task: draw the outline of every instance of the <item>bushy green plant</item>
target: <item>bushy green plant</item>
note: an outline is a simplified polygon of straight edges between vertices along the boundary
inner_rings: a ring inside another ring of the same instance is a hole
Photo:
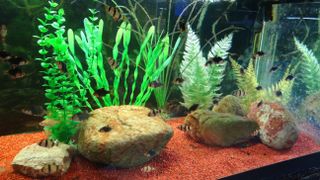
[[[212,105],[213,99],[221,95],[217,93],[220,88],[220,84],[223,78],[226,62],[222,64],[214,64],[206,66],[205,65],[207,61],[205,57],[203,57],[200,46],[199,39],[193,31],[189,25],[188,29],[189,29],[182,63],[180,69],[181,74],[184,81],[180,87],[181,93],[182,91],[184,101],[183,105],[188,108],[195,104],[198,104],[200,108],[204,109],[208,108]],[[216,44],[211,50],[208,56],[208,59],[218,56],[225,59],[227,55],[227,51],[231,48],[232,36],[231,34]]]
[[[37,43],[41,48],[38,53],[42,56],[36,59],[40,61],[43,69],[44,79],[48,83],[44,84],[45,90],[45,95],[48,100],[46,106],[48,113],[45,117],[47,119],[58,121],[54,126],[49,127],[45,127],[51,131],[51,138],[56,139],[62,142],[68,143],[70,139],[77,131],[77,123],[71,120],[72,116],[80,112],[84,101],[86,101],[85,95],[83,91],[79,92],[82,94],[81,99],[77,94],[78,86],[81,90],[81,86],[77,82],[75,76],[69,75],[72,70],[72,62],[69,61],[68,46],[64,38],[65,30],[64,23],[65,21],[63,9],[57,9],[58,4],[55,1],[51,0],[49,1],[49,7],[45,7],[44,19],[38,19],[40,24],[39,24],[38,28],[40,32],[40,36],[36,36],[38,39]],[[63,71],[61,66],[66,65],[67,70]]]
[[[320,65],[318,59],[317,59],[312,51],[308,49],[308,47],[302,43],[296,38],[294,38],[295,44],[298,50],[302,53],[303,57],[303,59],[300,63],[301,71],[301,77],[303,81],[306,85],[307,91],[307,95],[313,94],[317,92],[319,92],[320,88],[320,80],[319,82],[320,76]]]

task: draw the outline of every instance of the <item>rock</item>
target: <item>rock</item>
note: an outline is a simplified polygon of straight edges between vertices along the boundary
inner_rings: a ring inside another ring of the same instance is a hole
[[[249,120],[243,117],[225,113],[217,113],[212,111],[208,111],[198,110],[188,115],[185,120],[185,124],[191,127],[191,130],[186,132],[194,139],[199,142],[209,145],[217,146],[221,146],[225,147],[234,145],[245,142],[251,139],[256,131],[257,131],[258,127],[257,123],[253,121],[249,121]]]
[[[262,142],[266,145],[272,148],[277,149],[286,149],[290,148],[294,145],[297,140],[298,136],[298,130],[295,121],[294,116],[280,104],[274,103],[264,102],[261,106],[257,106],[258,102],[256,102],[251,105],[250,110],[248,114],[248,118],[254,120],[258,123],[260,128],[259,132],[259,136]]]
[[[216,106],[214,106],[213,110],[214,112],[223,113],[228,113],[240,116],[246,116],[246,112],[244,107],[241,102],[241,101],[238,97],[231,95],[227,95],[229,96],[226,96],[222,99],[219,102]]]
[[[92,161],[107,164],[115,167],[126,168],[137,166],[147,162],[160,153],[173,135],[173,129],[162,120],[159,116],[151,117],[148,116],[150,109],[144,107],[132,106],[112,106],[95,110],[90,113],[90,117],[85,121],[81,123],[79,132],[78,143],[78,150],[83,156]]]
[[[320,92],[308,96],[305,100],[300,106],[301,114],[305,117],[318,128],[320,128]]]
[[[71,146],[61,143],[56,146],[50,148],[39,146],[37,142],[24,148],[17,154],[13,160],[12,165],[13,169],[17,172],[31,177],[36,178],[48,176],[57,176],[61,175],[67,171],[70,165],[74,151]]]

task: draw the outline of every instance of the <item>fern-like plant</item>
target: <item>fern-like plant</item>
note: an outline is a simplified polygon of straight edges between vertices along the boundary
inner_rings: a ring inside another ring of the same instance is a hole
[[[301,77],[303,81],[306,85],[307,91],[307,95],[313,94],[320,91],[320,65],[318,59],[317,59],[312,51],[308,49],[308,47],[302,43],[296,38],[294,38],[295,44],[298,50],[302,53],[303,57],[303,59],[300,64],[301,70]]]
[[[199,39],[189,25],[188,30],[189,28],[182,64],[181,62],[180,71],[184,80],[185,80],[180,87],[181,93],[182,91],[184,101],[183,105],[188,108],[195,104],[198,104],[200,108],[204,109],[209,108],[212,104],[213,99],[221,95],[217,93],[220,89],[220,84],[223,78],[226,64],[225,62],[222,64],[214,64],[209,66],[205,66],[207,60],[203,56],[200,46]],[[229,35],[214,46],[208,56],[209,58],[218,56],[222,58],[226,58],[227,52],[231,47],[232,35]]]

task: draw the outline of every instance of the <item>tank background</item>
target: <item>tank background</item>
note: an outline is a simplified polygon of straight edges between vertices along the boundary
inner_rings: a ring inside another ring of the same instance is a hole
[[[0,2],[0,17],[5,17],[0,19],[0,24],[6,24],[8,29],[7,44],[7,51],[15,55],[18,55],[29,59],[31,63],[22,67],[27,76],[21,79],[16,80],[12,80],[4,74],[10,66],[5,63],[0,63],[0,80],[0,135],[25,132],[29,131],[40,130],[38,123],[43,119],[40,117],[36,117],[25,115],[16,111],[17,107],[41,106],[45,102],[42,85],[43,81],[41,77],[41,68],[38,62],[33,60],[38,56],[36,40],[33,35],[38,34],[37,27],[38,23],[36,19],[42,16],[42,8],[46,3],[35,0],[28,0],[29,6],[37,6],[30,10],[21,0],[5,0]],[[99,16],[105,21],[104,40],[107,44],[112,46],[116,32],[117,24],[113,22],[112,18],[105,14],[103,6],[92,1],[82,0],[78,0],[71,4],[71,0],[63,1],[63,7],[66,12],[66,28],[72,28],[76,33],[83,29],[83,19],[89,15],[88,8],[95,8],[101,12]],[[231,51],[241,54],[251,43],[253,29],[252,29],[255,18],[255,13],[249,12],[242,12],[240,17],[238,10],[248,10],[257,11],[257,1],[251,0],[246,0],[239,3],[230,10],[230,19],[237,25],[245,27],[246,30],[235,34],[234,46]],[[226,5],[225,3],[218,3],[210,6],[205,18],[206,23],[202,27],[200,34],[203,43],[206,39],[210,38],[211,25],[220,14],[222,10]],[[152,17],[160,14],[159,8],[168,8],[168,3],[162,0],[158,0],[156,4],[147,0],[141,4],[147,9]],[[222,93],[227,94],[231,92],[235,87],[235,83],[227,83],[232,80],[229,72],[223,85]],[[217,29],[231,26],[230,22],[220,22]],[[153,96],[146,106],[155,107],[155,103]],[[171,97],[181,97],[177,87]],[[111,49],[107,45],[105,57],[111,54]],[[143,19],[143,12],[137,12],[138,16]],[[172,11],[174,11],[175,5],[178,0],[172,3]],[[120,4],[123,4],[127,1],[116,1]],[[176,17],[172,17],[171,22],[175,22]],[[19,3],[20,8],[12,3]],[[219,38],[224,37],[225,34],[221,34]],[[131,47],[136,47],[134,42]],[[166,24],[165,20],[162,25]],[[226,71],[230,72],[230,68]],[[112,4],[107,1],[108,4]]]

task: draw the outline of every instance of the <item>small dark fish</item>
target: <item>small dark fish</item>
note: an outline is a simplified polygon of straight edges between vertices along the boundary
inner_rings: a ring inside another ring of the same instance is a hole
[[[51,139],[45,139],[41,140],[38,144],[39,146],[49,148],[56,146],[60,145],[59,144],[59,143]]]
[[[239,54],[235,53],[229,53],[229,57],[235,60],[239,58],[241,56]]]
[[[262,106],[263,103],[262,99],[257,105],[258,108]]]
[[[16,56],[15,56],[11,58],[6,60],[10,65],[12,68],[16,68],[16,67],[29,64],[28,60],[24,58]]]
[[[214,99],[213,101],[213,105],[217,105],[219,103],[219,99]]]
[[[266,54],[262,51],[257,51],[257,52],[253,54],[252,58],[255,59],[259,57],[261,57],[265,55]]]
[[[108,126],[105,126],[101,128],[100,128],[99,132],[105,132],[103,133],[109,132],[113,129],[111,127],[107,125]]]
[[[57,64],[57,66],[61,73],[66,73],[67,72],[67,68],[66,64],[60,61],[59,61],[55,63]]]
[[[96,97],[103,97],[107,95],[108,94],[110,94],[110,91],[108,90],[106,90],[103,88],[96,90],[93,95]]]
[[[148,114],[149,117],[154,117],[161,113],[161,110],[156,109],[152,109]]]
[[[277,97],[281,97],[283,95],[281,91],[282,90],[279,90],[275,92],[275,93]]]
[[[294,79],[294,76],[292,75],[288,75],[285,80],[288,81],[290,81]]]
[[[235,91],[233,91],[232,95],[239,97],[241,97],[246,96],[246,92],[240,89],[239,89]]]
[[[173,80],[173,84],[174,84],[178,85],[183,83],[184,81],[184,79],[182,77],[178,77]]]
[[[179,23],[179,30],[181,33],[186,32],[187,28],[187,24],[184,20],[180,20]]]
[[[48,164],[44,165],[44,166],[41,170],[42,173],[45,174],[55,174],[59,171],[62,171],[63,165],[60,165],[60,166],[53,163],[54,164]]]
[[[192,127],[190,125],[182,124],[176,127],[178,128],[178,129],[184,132],[187,132],[192,130]]]
[[[216,57],[210,57],[206,63],[205,62],[205,66],[208,66],[214,64],[222,64],[224,62],[222,58],[218,56],[214,56]]]
[[[241,76],[242,75],[246,74],[245,73],[245,70],[242,66],[240,69]]]
[[[148,86],[152,88],[157,88],[162,86],[163,84],[158,81],[154,81],[150,82]]]
[[[86,120],[90,117],[90,113],[88,111],[84,111],[79,113],[78,113],[74,115],[73,114],[72,120],[77,121],[82,121]]]
[[[115,61],[117,60],[115,60],[111,57],[109,57],[107,61],[108,61],[108,63],[110,66],[112,70],[113,70],[119,67],[119,64]]]
[[[21,113],[32,116],[38,117],[42,117],[47,114],[46,110],[41,106],[33,106],[29,107],[25,107],[20,110]]]
[[[110,6],[107,6],[106,4],[105,9],[106,13],[110,15],[110,17],[111,15],[113,19],[116,23],[117,22],[120,20],[124,20],[124,17],[119,9],[119,8],[114,7]]]
[[[278,70],[280,68],[278,67],[280,66],[276,65],[274,66],[271,68],[270,68],[269,72],[274,72]]]
[[[257,86],[256,89],[257,90],[259,91],[263,89],[262,86]]]
[[[0,51],[0,60],[7,60],[12,58],[11,54],[5,51]]]
[[[7,74],[9,75],[11,79],[16,79],[23,78],[25,75],[25,73],[18,67],[14,68],[10,68],[12,69],[8,70]]]
[[[192,112],[198,109],[199,105],[200,104],[194,104],[187,110],[190,112]]]

